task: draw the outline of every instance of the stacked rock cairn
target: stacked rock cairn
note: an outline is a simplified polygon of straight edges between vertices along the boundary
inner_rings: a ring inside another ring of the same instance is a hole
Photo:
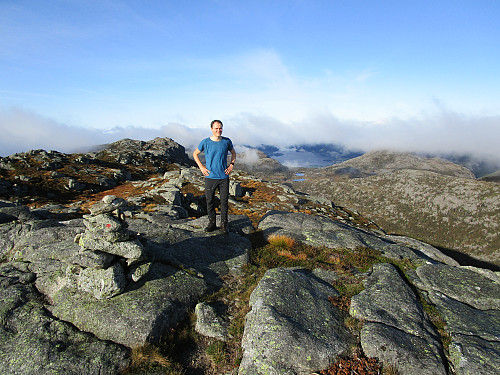
[[[90,208],[90,214],[84,216],[85,232],[76,236],[75,240],[81,247],[79,256],[88,259],[92,259],[91,265],[87,267],[75,266],[71,272],[76,279],[77,288],[92,295],[99,300],[113,297],[123,292],[129,282],[137,282],[149,271],[151,264],[145,257],[144,248],[140,241],[131,237],[121,208],[128,206],[127,201],[110,194]]]

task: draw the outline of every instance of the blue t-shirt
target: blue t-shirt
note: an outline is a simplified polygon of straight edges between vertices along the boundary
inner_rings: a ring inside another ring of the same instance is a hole
[[[227,154],[233,149],[233,145],[230,139],[226,137],[222,137],[221,141],[214,141],[209,138],[203,139],[198,146],[198,150],[205,153],[206,167],[211,173],[205,178],[218,179],[224,179],[229,177],[225,174],[225,170],[227,167]]]

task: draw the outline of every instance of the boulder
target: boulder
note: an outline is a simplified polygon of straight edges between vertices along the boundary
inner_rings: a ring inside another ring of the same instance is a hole
[[[141,263],[137,263],[132,266],[131,265],[130,271],[128,275],[128,279],[130,279],[135,282],[137,282],[149,272],[153,263],[151,262],[143,262]]]
[[[163,198],[167,204],[179,206],[181,205],[181,195],[179,190],[173,188],[163,191],[159,191],[157,194]]]
[[[234,197],[239,198],[243,197],[244,193],[243,194],[243,189],[240,184],[239,182],[231,180],[230,183],[229,190],[229,194]]]
[[[97,299],[111,298],[123,292],[126,286],[126,277],[123,268],[119,263],[115,263],[114,265],[106,269],[98,269],[88,268],[82,269],[78,276],[78,289],[92,295]]]
[[[496,373],[500,367],[500,279],[498,273],[471,267],[455,267],[439,265],[425,265],[416,269],[415,282],[418,287],[426,291],[428,296],[446,322],[446,330],[450,333],[451,343],[449,347],[450,359],[454,369],[458,375],[473,374],[483,375]]]
[[[37,217],[31,212],[27,206],[6,205],[0,208],[0,224],[5,223],[16,220],[24,222],[37,219]]]
[[[379,358],[382,362],[392,364],[401,374],[416,375],[434,375],[447,373],[441,344],[438,336],[414,293],[408,284],[401,278],[393,265],[382,263],[374,265],[371,273],[365,283],[365,290],[351,299],[350,314],[364,322],[361,332],[361,344],[364,352],[367,356]]]
[[[110,213],[116,210],[127,206],[127,201],[121,198],[117,198],[113,195],[109,195],[104,197],[101,201],[93,205],[90,209],[90,216],[96,216],[102,214]]]
[[[484,310],[500,310],[500,279],[496,273],[484,271],[471,267],[454,267],[440,264],[436,265],[428,264],[417,268],[417,274],[420,280],[420,286],[426,290],[444,294],[449,297],[467,304],[477,309]]]
[[[148,273],[138,283],[128,284],[124,292],[108,299],[97,299],[92,295],[80,292],[77,288],[67,285],[57,292],[53,297],[52,305],[48,306],[53,315],[63,320],[70,322],[83,331],[91,332],[102,340],[109,340],[132,348],[138,346],[143,345],[147,342],[158,343],[165,329],[175,327],[185,316],[188,310],[194,307],[197,302],[208,291],[205,281],[184,271],[155,262]]]
[[[84,224],[87,228],[84,233],[80,235],[76,238],[79,245],[85,250],[98,251],[119,256],[126,259],[128,266],[144,259],[143,246],[137,239],[130,238],[126,222],[120,209],[126,205],[126,200],[109,195],[90,208],[91,214],[84,216]]]
[[[118,232],[122,231],[124,225],[120,219],[109,213],[104,213],[96,215],[84,215],[84,224],[89,232],[97,232],[101,235],[104,233],[109,233]]]
[[[193,182],[194,181],[203,181],[204,177],[200,171],[197,167],[192,167],[190,168],[182,168],[180,172],[180,177],[185,181]]]
[[[422,259],[428,261],[432,260],[424,254],[410,248],[385,239],[363,230],[347,225],[324,216],[314,215],[310,215],[302,213],[271,210],[260,221],[258,227],[263,233],[266,238],[274,234],[285,235],[313,246],[324,246],[330,248],[338,248],[355,250],[362,247],[367,247],[381,252],[384,256],[395,259],[401,259],[406,258],[418,261]]]
[[[17,239],[20,232],[21,232],[27,227],[10,219],[8,221],[0,225],[0,260],[8,259],[10,257],[15,245]],[[0,218],[2,217],[0,214]]]
[[[103,238],[96,238],[86,233],[80,237],[79,244],[83,249],[98,251],[107,253],[117,255],[126,259],[129,265],[143,259],[143,245],[137,240],[110,242]]]
[[[27,270],[27,264],[13,262],[0,265],[0,351],[2,360],[0,362],[0,374],[44,374],[55,373],[72,375],[87,374],[94,374],[113,375],[118,373],[130,364],[130,351],[123,346],[107,341],[101,341],[92,335],[78,330],[72,325],[56,319],[46,311],[42,303],[42,298],[30,282],[35,276]]]
[[[155,207],[155,212],[169,217],[170,219],[175,220],[183,219],[188,218],[189,214],[188,210],[181,206],[167,205],[159,205]]]
[[[40,221],[35,221],[25,225],[15,227],[9,234],[12,241],[12,247],[10,251],[10,259],[19,259],[31,262],[44,262],[50,260],[56,260],[67,261],[75,255],[80,249],[78,245],[74,243],[74,237],[83,232],[84,228],[81,220],[73,220],[65,222],[58,222],[51,220],[42,220]]]
[[[223,341],[227,341],[229,339],[228,328],[229,322],[217,309],[216,305],[202,302],[197,304],[195,308],[196,320],[195,331],[202,335]]]
[[[354,341],[343,324],[344,320],[343,313],[330,303],[329,297],[337,296],[338,292],[330,285],[307,270],[279,268],[268,270],[250,296],[251,311],[247,314],[245,328],[242,341],[243,355],[238,374],[301,374],[305,375],[326,368],[335,360],[336,356],[345,353]]]
[[[116,258],[115,255],[98,251],[94,251],[82,249],[80,251],[72,256],[69,260],[69,263],[79,265],[83,267],[88,268],[105,269],[109,267]]]
[[[85,188],[85,184],[75,179],[71,178],[69,178],[66,187],[67,190],[72,191],[80,191],[84,189]]]
[[[392,235],[385,235],[384,238],[414,249],[419,252],[424,254],[435,261],[453,266],[458,266],[460,265],[457,261],[450,257],[445,255],[440,251],[434,247],[430,245],[419,240],[404,236]]]
[[[233,232],[223,236],[219,235],[211,235],[201,231],[192,237],[172,244],[168,247],[148,247],[147,249],[152,255],[156,261],[168,263],[194,269],[203,276],[207,283],[216,288],[222,285],[220,278],[230,273],[235,274],[239,273],[242,266],[248,263],[248,253],[251,248],[251,241]]]

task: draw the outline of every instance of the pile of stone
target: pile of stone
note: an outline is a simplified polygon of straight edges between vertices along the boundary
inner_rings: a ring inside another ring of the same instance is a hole
[[[81,250],[74,260],[77,265],[72,265],[69,273],[73,275],[75,283],[80,290],[91,294],[98,299],[110,298],[123,292],[129,281],[136,282],[142,278],[149,270],[151,263],[146,260],[143,246],[139,240],[131,237],[126,224],[122,210],[127,204],[126,200],[109,195],[90,208],[90,214],[84,216],[85,232],[76,236],[75,241],[80,245]]]

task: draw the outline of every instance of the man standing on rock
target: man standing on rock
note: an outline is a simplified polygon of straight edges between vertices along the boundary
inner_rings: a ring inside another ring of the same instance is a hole
[[[211,130],[213,135],[202,140],[197,149],[193,152],[193,157],[202,173],[205,177],[205,193],[209,223],[204,231],[211,232],[217,229],[216,224],[216,216],[214,203],[215,191],[218,187],[220,196],[221,220],[221,229],[222,233],[228,233],[228,208],[229,186],[229,175],[233,169],[236,158],[236,153],[230,139],[222,136],[223,126],[221,120],[213,120],[211,123]],[[205,152],[206,168],[201,162],[199,156],[201,152]],[[231,163],[227,166],[227,155],[229,151],[231,154]]]

